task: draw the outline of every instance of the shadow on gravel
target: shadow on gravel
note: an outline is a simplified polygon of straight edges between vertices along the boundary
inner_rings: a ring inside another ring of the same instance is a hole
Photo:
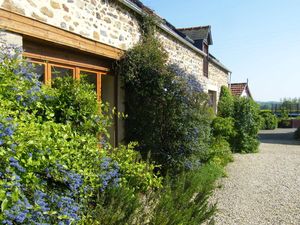
[[[296,141],[293,137],[295,130],[296,129],[278,129],[269,131],[266,130],[260,131],[259,135],[259,139],[261,143],[279,144],[292,145],[299,145],[300,147],[300,141]]]

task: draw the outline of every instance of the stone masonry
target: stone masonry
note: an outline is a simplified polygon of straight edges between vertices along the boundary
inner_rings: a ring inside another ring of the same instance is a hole
[[[21,35],[8,32],[4,31],[1,31],[0,29],[0,45],[4,43],[18,47],[22,47],[22,45],[23,39]]]
[[[209,77],[207,80],[207,85],[208,83],[207,90],[211,90],[216,91],[217,95],[217,103],[219,99],[219,94],[221,90],[221,86],[223,85],[227,85],[229,82],[229,76],[227,72],[222,69],[218,66],[213,64],[214,63],[209,63],[209,70],[208,68],[209,73]]]
[[[139,41],[141,36],[139,28],[138,15],[131,10],[127,8],[116,0],[0,0],[0,8],[8,10],[71,32],[82,36],[123,50],[127,50],[135,45]],[[192,74],[200,81],[206,91],[210,90],[217,91],[217,97],[219,94],[220,86],[228,84],[228,73],[218,67],[214,64],[210,62],[209,69],[209,78],[203,77],[203,56],[185,44],[161,30],[157,35],[169,55],[169,64],[175,64],[187,73]]]

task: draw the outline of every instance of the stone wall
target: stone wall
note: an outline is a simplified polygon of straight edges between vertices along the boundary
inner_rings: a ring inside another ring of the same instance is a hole
[[[106,44],[125,50],[137,43],[140,37],[139,26],[135,16],[121,5],[112,0],[0,0],[0,7],[46,23],[54,26]]]
[[[124,6],[116,0],[0,0],[0,7],[7,10],[12,11],[74,33],[82,36],[120,49],[127,50],[136,44],[139,40],[141,35],[139,29],[138,17],[135,13]],[[195,75],[202,85],[205,91],[216,89],[218,95],[221,85],[227,85],[229,76],[220,69],[212,64],[209,67],[209,80],[203,74],[203,56],[172,36],[161,30],[157,36],[162,42],[169,55],[169,64],[175,64],[186,73]]]
[[[18,47],[22,47],[23,43],[23,37],[21,35],[12,33],[11,32],[3,31],[0,30],[0,45],[4,43]]]
[[[221,86],[228,86],[229,80],[229,76],[228,72],[226,72],[218,66],[211,62],[210,61],[208,72],[209,70],[208,83],[207,90],[217,91],[217,103],[219,99],[220,89],[221,91]]]
[[[169,58],[168,63],[177,65],[187,73],[189,74],[193,74],[199,79],[204,76],[203,75],[203,58],[200,54],[193,51],[187,46],[186,46],[179,41],[167,34],[163,32],[160,32],[157,36],[163,45],[164,49],[168,52]]]
[[[217,101],[218,101],[220,90],[223,85],[227,86],[229,82],[229,74],[214,63],[212,62],[209,63],[208,78],[203,75],[203,62],[204,58],[201,54],[191,50],[188,46],[186,46],[179,41],[164,32],[160,32],[157,36],[162,43],[169,56],[168,64],[174,64],[177,66],[187,74],[193,75],[198,79],[202,86],[205,92],[208,92],[209,90],[217,92]]]

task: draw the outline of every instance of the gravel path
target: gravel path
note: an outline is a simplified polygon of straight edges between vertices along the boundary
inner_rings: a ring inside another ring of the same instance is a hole
[[[256,154],[241,155],[237,153],[234,157],[235,161],[227,166],[226,170],[229,177],[219,180],[221,188],[216,190],[213,196],[213,201],[217,201],[219,210],[215,218],[216,225],[300,225],[300,142],[292,141],[291,135],[294,130],[288,129],[278,129],[275,131],[265,131],[260,134],[262,143],[260,146],[260,152]]]

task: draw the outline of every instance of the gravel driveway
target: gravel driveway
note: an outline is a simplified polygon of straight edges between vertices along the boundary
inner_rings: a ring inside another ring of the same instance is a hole
[[[215,218],[216,225],[300,225],[300,142],[296,142],[292,140],[292,129],[278,129],[274,131],[264,131],[260,133],[261,141],[260,152],[256,154],[250,154],[244,155],[236,154],[234,162],[228,165],[226,169],[228,177],[220,180],[220,188],[216,190],[213,196],[213,201],[217,201],[219,210]]]

